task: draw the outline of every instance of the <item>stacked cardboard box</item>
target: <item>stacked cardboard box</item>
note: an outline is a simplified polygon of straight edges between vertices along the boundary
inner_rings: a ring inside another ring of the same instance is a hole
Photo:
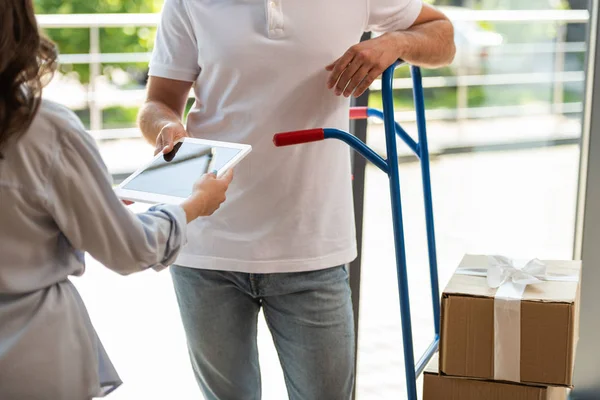
[[[432,360],[424,376],[424,400],[483,399],[511,400],[516,399],[557,400],[566,398],[567,389],[571,387],[576,345],[578,337],[580,261],[543,261],[533,260],[528,263],[514,262],[508,258],[466,255],[448,284],[442,296],[440,352],[439,359]]]
[[[529,384],[527,385],[518,383],[479,379],[446,376],[439,373],[438,359],[436,355],[427,366],[424,372],[424,384],[423,399],[426,400],[566,400],[568,395],[567,388],[553,386]]]

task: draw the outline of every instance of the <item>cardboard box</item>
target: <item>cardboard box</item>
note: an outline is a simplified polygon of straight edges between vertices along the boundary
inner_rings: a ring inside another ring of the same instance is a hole
[[[520,303],[520,382],[571,386],[579,322],[579,282],[569,282],[547,281],[527,286]],[[494,324],[494,302],[497,289],[490,288],[485,277],[471,276],[455,273],[448,284],[442,296],[441,314],[440,371],[446,375],[487,379],[495,379],[494,365],[495,339]],[[581,263],[577,261],[544,261],[549,274],[581,276]],[[466,255],[458,269],[487,267],[488,260],[486,256]]]
[[[568,395],[568,389],[564,387],[560,387],[539,385],[528,385],[517,383],[512,383],[438,375],[438,361],[436,355],[425,369],[424,374],[423,400],[566,400]]]

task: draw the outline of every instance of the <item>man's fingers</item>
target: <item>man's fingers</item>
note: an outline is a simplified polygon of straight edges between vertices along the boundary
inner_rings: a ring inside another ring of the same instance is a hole
[[[167,147],[169,146],[161,146],[157,145],[155,148],[154,154],[155,156],[159,154],[168,154],[171,150]]]
[[[154,153],[155,156],[162,152],[164,145],[161,138],[160,139],[160,135],[155,146]]]
[[[362,81],[355,90],[354,93],[354,97],[358,97],[362,95],[370,86],[373,82],[373,81],[383,72],[376,69],[372,69]]]
[[[364,64],[354,75],[352,79],[346,88],[343,94],[346,98],[356,93],[361,83],[366,79],[367,80],[372,68]]]
[[[163,154],[167,154],[171,152],[173,149],[173,142],[169,142],[163,147],[162,152]]]
[[[349,97],[353,93],[357,87],[367,76],[370,70],[371,69],[367,66],[364,65],[354,73],[350,81],[346,87],[343,93],[344,97]]]
[[[170,122],[163,127],[158,135],[155,150],[155,155],[162,152],[164,154],[170,153],[175,148],[175,142],[181,138],[188,136],[186,131],[181,123]]]
[[[339,79],[335,89],[335,95],[341,95],[347,87],[356,73],[362,67],[362,63],[358,57],[355,57],[352,61],[344,71]]]
[[[173,145],[172,150],[168,151],[168,149],[166,145],[163,151],[164,152],[163,156],[165,161],[170,162],[174,159],[182,145],[182,142],[177,142],[177,143]]]
[[[348,65],[352,60],[354,56],[353,51],[349,50],[336,62],[330,74],[327,84],[328,88],[331,89],[335,86],[339,79],[342,73]]]
[[[326,70],[328,71],[332,71],[337,62],[341,59],[339,58],[337,59],[325,67]]]

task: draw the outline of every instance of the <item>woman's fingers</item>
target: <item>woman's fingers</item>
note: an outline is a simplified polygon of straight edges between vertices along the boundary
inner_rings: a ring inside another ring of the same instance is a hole
[[[221,177],[221,181],[222,179],[228,185],[232,182],[234,174],[233,169],[230,169]]]

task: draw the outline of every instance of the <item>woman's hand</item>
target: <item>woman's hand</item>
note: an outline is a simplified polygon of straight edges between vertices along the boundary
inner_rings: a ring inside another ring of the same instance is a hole
[[[162,128],[157,137],[156,141],[155,150],[154,154],[156,155],[160,153],[167,154],[171,152],[174,148],[174,144],[180,139],[189,136],[183,125],[180,123],[176,123],[172,122],[167,124]]]
[[[187,217],[188,223],[201,216],[208,216],[214,213],[226,199],[226,192],[233,178],[233,170],[230,170],[222,177],[218,179],[214,173],[203,175],[194,185],[192,194],[182,205]]]

